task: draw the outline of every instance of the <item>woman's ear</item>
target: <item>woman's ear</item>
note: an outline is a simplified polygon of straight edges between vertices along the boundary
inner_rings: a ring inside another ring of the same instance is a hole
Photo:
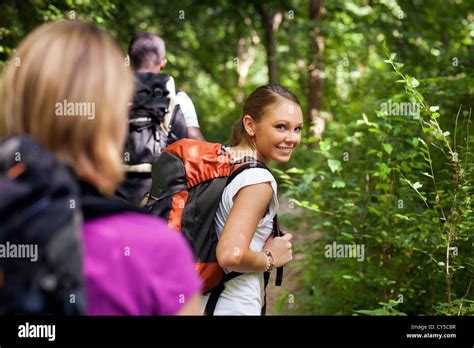
[[[245,132],[250,136],[254,136],[255,134],[255,127],[256,129],[255,123],[253,119],[250,115],[245,115],[242,120]]]

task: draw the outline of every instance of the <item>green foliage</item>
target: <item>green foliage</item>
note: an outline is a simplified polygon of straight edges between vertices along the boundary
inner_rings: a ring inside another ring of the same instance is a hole
[[[378,303],[383,307],[373,310],[360,310],[354,311],[357,313],[367,315],[393,316],[406,316],[406,314],[395,309],[394,307],[398,306],[399,302],[392,300],[391,300],[387,303],[382,302]]]
[[[471,173],[473,168],[472,150],[474,137],[470,133],[471,113],[458,109],[452,134],[443,130],[438,122],[441,107],[428,105],[426,100],[418,90],[419,84],[416,79],[402,72],[392,53],[385,61],[391,65],[403,86],[405,99],[398,95],[391,97],[419,104],[420,115],[388,115],[384,107],[350,124],[341,138],[341,128],[329,129],[326,137],[313,152],[315,157],[325,159],[315,161],[302,172],[297,170],[282,172],[282,183],[288,189],[286,193],[298,205],[307,209],[307,219],[314,222],[312,229],[323,231],[323,237],[306,248],[304,291],[298,309],[304,314],[352,314],[387,315],[424,314],[463,315],[472,314],[472,281],[473,275],[472,232],[474,228],[472,209],[473,186]],[[324,254],[324,247],[336,241],[340,244],[359,244],[365,247],[366,254],[364,263],[349,258],[329,259]],[[304,176],[313,178],[309,183]]]
[[[471,110],[474,99],[474,14],[469,0],[457,0],[448,6],[444,0],[432,0],[429,5],[417,0],[325,1],[324,19],[319,23],[324,41],[323,104],[321,112],[328,123],[321,139],[305,136],[291,161],[274,168],[280,179],[279,192],[290,198],[296,208],[301,207],[304,213],[283,215],[283,227],[310,237],[299,246],[306,254],[300,265],[304,273],[296,286],[294,305],[288,306],[288,291],[277,303],[276,313],[332,315],[401,315],[406,314],[473,315],[473,235],[473,139]],[[5,1],[0,4],[0,69],[14,53],[14,49],[29,32],[44,22],[71,18],[92,21],[111,34],[125,53],[130,39],[137,31],[153,31],[166,39],[168,63],[164,71],[174,76],[178,88],[187,91],[195,104],[203,133],[209,141],[223,142],[228,138],[231,126],[241,114],[243,100],[254,88],[268,81],[265,34],[258,8],[260,1],[182,1],[42,0]],[[281,24],[275,32],[278,81],[297,94],[306,115],[308,105],[308,70],[311,53],[308,32],[317,24],[309,19],[309,1],[284,0],[264,2],[272,12],[281,14]],[[333,243],[365,246],[365,258],[361,263],[353,258],[326,258],[324,250]],[[321,237],[312,237],[317,231]]]

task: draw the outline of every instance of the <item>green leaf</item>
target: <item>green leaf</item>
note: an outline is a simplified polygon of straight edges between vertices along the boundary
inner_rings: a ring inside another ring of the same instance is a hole
[[[328,160],[328,165],[332,173],[333,172],[339,172],[342,168],[341,162],[339,160],[329,159]]]
[[[383,147],[386,152],[390,155],[392,153],[393,149],[392,145],[388,143],[384,143],[386,144],[382,144]]]
[[[407,75],[406,76],[407,83],[410,87],[415,88],[418,86],[419,86],[419,81],[415,78],[411,76]]]
[[[366,115],[365,114],[364,112],[362,116],[363,117],[364,123],[368,125],[369,123],[369,122]]]
[[[429,109],[430,111],[435,112],[439,110],[439,106],[431,106]]]
[[[344,181],[338,179],[336,180],[332,183],[332,188],[344,188],[346,185]]]
[[[382,134],[382,132],[376,128],[372,127],[370,129],[369,127],[369,132],[377,134]]]
[[[388,310],[381,308],[373,310],[360,310],[354,311],[357,313],[370,315],[374,315],[385,316],[390,315],[390,313]]]
[[[394,214],[394,216],[400,218],[400,219],[410,221],[411,219],[405,215],[400,214],[396,213],[398,214]]]
[[[376,165],[378,166],[380,170],[384,175],[387,175],[391,172],[391,168],[386,164],[382,162],[378,162]]]
[[[423,139],[418,137],[418,139],[422,144],[426,145],[426,143]]]
[[[319,143],[320,149],[323,155],[329,155],[329,150],[331,149],[331,145],[329,140],[324,140]]]
[[[350,234],[345,232],[341,232],[341,236],[342,235],[346,237],[351,240],[355,239],[354,238],[354,236]]]
[[[302,169],[293,167],[293,168],[288,169],[286,172],[290,174],[303,174],[306,172]]]
[[[422,183],[416,182],[414,184],[413,182],[413,187],[416,189],[418,189],[422,187],[424,185],[420,184]]]
[[[385,305],[389,308],[395,307],[395,306],[399,305],[399,302],[392,299],[390,299],[388,303]]]
[[[374,149],[371,149],[367,151],[366,155],[377,154],[378,152],[378,151]]]

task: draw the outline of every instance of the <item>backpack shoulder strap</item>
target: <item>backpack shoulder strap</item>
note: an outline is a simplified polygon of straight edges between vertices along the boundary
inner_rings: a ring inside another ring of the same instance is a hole
[[[225,283],[230,280],[239,276],[244,273],[234,272],[229,272],[231,273],[224,274],[220,282],[210,293],[208,301],[207,301],[204,313],[207,316],[213,316],[218,300],[225,288]]]
[[[273,174],[269,168],[263,163],[259,161],[258,161],[252,157],[245,157],[240,160],[236,161],[235,161],[231,169],[231,174],[228,179],[227,184],[227,185],[231,183],[235,178],[238,175],[244,171],[248,169],[255,168],[259,168],[268,170],[273,177]]]

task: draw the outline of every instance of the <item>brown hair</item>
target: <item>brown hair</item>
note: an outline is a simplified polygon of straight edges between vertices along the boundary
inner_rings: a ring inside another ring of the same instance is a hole
[[[165,59],[166,51],[164,40],[159,36],[155,34],[147,32],[136,34],[132,39],[129,45],[128,52],[133,68],[136,70],[143,68],[148,69],[153,69],[161,63]]]
[[[134,85],[132,72],[124,65],[124,56],[118,47],[107,34],[91,24],[75,21],[62,21],[42,25],[25,38],[5,69],[0,94],[0,118],[4,118],[6,129],[8,133],[26,133],[60,159],[71,165],[77,177],[92,184],[105,194],[111,194],[123,178],[123,148],[127,127],[127,105],[132,96]],[[82,115],[70,115],[58,114],[58,105],[64,101],[73,105],[86,104],[93,107],[94,113],[93,119]]]
[[[244,140],[250,144],[250,138],[243,125],[243,117],[246,115],[250,115],[255,122],[259,122],[273,104],[277,102],[285,99],[293,102],[302,107],[297,97],[290,91],[286,88],[278,84],[268,84],[257,88],[251,93],[245,102],[243,108],[243,116],[234,124],[231,136],[227,143],[229,146],[233,147],[238,145]]]

